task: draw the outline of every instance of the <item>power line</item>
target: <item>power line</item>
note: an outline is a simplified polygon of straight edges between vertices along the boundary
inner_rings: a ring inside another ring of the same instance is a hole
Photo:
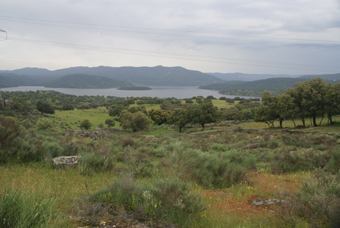
[[[213,33],[192,31],[188,31],[165,29],[147,28],[139,27],[119,26],[107,25],[80,23],[67,22],[61,21],[41,20],[25,18],[20,18],[1,16],[2,20],[23,23],[27,23],[43,25],[50,26],[57,26],[74,28],[91,29],[97,30],[116,31],[125,32],[142,33],[162,35],[181,36],[195,37],[209,39],[221,39],[225,40],[227,37],[212,37],[215,36],[233,36],[246,38],[275,39],[275,41],[265,41],[270,42],[278,43],[277,39],[278,40],[289,41],[299,41],[331,43],[336,44],[340,43],[340,41],[328,40],[323,40],[301,39],[294,38],[274,37],[262,36],[250,35],[246,35],[226,33]],[[134,29],[155,31],[172,32],[179,32],[183,34],[162,33],[156,32],[140,31],[119,30],[112,28],[129,29]],[[91,26],[108,27],[112,29],[103,28],[86,27],[84,26]],[[199,36],[193,34],[204,34],[210,36]],[[244,40],[237,39],[237,41],[244,41]],[[246,41],[250,40],[245,40]]]
[[[6,34],[5,39],[6,41],[7,37],[7,32],[4,30],[0,29],[0,32],[4,32]]]
[[[149,56],[166,58],[181,59],[196,61],[223,63],[235,64],[251,66],[258,66],[274,68],[294,69],[301,70],[306,70],[335,72],[339,72],[340,70],[339,68],[328,66],[318,66],[314,65],[298,64],[278,62],[274,62],[253,60],[240,59],[230,58],[224,58],[208,56],[190,55],[174,53],[161,52],[157,52],[141,50],[135,50],[118,48],[84,45],[74,44],[55,42],[35,40],[27,39],[12,37],[8,37],[8,40],[13,41],[38,44],[42,45],[55,46],[70,48],[89,50],[98,51],[119,53],[135,55]],[[328,69],[330,68],[335,68],[332,70]],[[320,69],[324,67],[326,69]]]

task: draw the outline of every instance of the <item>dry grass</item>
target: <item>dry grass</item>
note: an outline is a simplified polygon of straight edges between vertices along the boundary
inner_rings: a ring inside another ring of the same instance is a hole
[[[293,190],[297,188],[301,182],[310,175],[302,172],[288,175],[272,175],[262,171],[248,173],[248,182],[234,185],[230,188],[219,190],[204,190],[199,187],[195,188],[203,195],[208,207],[207,211],[201,213],[201,217],[193,219],[192,227],[259,227],[260,223],[264,227],[275,227],[276,221],[272,216],[273,212],[269,208],[261,207],[254,207],[249,204],[254,197],[273,198],[279,198],[281,191]],[[71,214],[73,210],[74,200],[79,199],[88,193],[92,193],[101,188],[113,178],[112,173],[99,173],[89,177],[81,176],[78,170],[55,170],[50,167],[34,164],[30,165],[24,165],[6,166],[0,168],[0,183],[9,183],[15,188],[28,188],[33,185],[37,188],[43,188],[50,189],[51,194],[60,199],[59,206],[66,215]],[[70,219],[66,218],[63,221],[71,227],[77,227],[77,224],[72,224]],[[4,188],[3,184],[0,188]]]

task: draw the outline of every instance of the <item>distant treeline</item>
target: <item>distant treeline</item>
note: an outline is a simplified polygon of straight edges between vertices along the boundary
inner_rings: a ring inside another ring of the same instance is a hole
[[[65,94],[55,91],[17,91],[13,92],[5,91],[1,91],[0,94],[4,100],[8,99],[12,99],[15,97],[23,99],[30,106],[35,107],[38,101],[43,101],[50,104],[57,110],[73,110],[74,108],[81,109],[85,109],[96,108],[102,106],[108,107],[115,104],[120,104],[126,106],[137,103],[138,105],[147,104],[161,104],[165,102],[172,104],[180,104],[181,100],[174,98],[141,97],[131,97],[127,98],[111,96],[106,97],[97,95],[98,96],[80,96]]]

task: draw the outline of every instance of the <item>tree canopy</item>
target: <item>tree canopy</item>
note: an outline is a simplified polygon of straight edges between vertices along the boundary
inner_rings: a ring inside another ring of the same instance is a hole
[[[181,130],[185,125],[189,123],[187,115],[186,110],[180,108],[176,108],[167,118],[167,122],[176,126],[179,127],[179,132],[181,132]]]
[[[152,121],[148,118],[146,114],[140,111],[133,113],[127,111],[123,111],[120,116],[121,126],[123,129],[131,129],[134,133],[141,130],[145,130],[148,129],[149,126]]]
[[[293,89],[289,88],[283,95],[272,96],[267,91],[263,93],[262,104],[256,114],[255,121],[266,122],[269,126],[273,126],[274,121],[278,119],[280,122],[280,127],[282,127],[282,121],[291,119],[296,127],[294,119],[298,118],[302,121],[302,125],[306,127],[305,119],[310,116],[311,120],[311,125],[318,126],[316,119],[317,117],[321,117],[320,125],[324,115],[327,115],[329,123],[333,125],[332,116],[340,114],[340,83],[333,85],[331,83],[327,84],[320,78],[314,78],[309,81],[301,82],[295,84]]]
[[[36,104],[37,108],[37,110],[41,112],[41,113],[54,114],[55,114],[55,111],[52,105],[49,104],[42,101],[38,101]]]
[[[202,126],[202,127],[204,131],[205,124],[210,123],[215,123],[219,121],[221,117],[221,114],[217,107],[215,106],[210,102],[204,102],[200,104],[194,104],[188,107],[187,112],[188,117],[189,121],[193,124],[198,124]]]

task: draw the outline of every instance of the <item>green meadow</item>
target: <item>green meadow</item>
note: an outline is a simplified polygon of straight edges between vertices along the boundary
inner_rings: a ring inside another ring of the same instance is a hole
[[[116,104],[139,108],[137,104],[126,105],[126,99],[95,97],[67,97],[49,92],[55,99],[56,103],[68,99],[75,107],[77,98],[85,109],[62,110],[62,106],[55,110],[55,114],[42,114],[25,106],[24,99],[15,99],[17,109],[1,108],[0,118],[0,227],[183,227],[191,228],[216,227],[253,227],[336,227],[339,217],[340,165],[340,116],[333,117],[334,124],[329,126],[325,117],[320,126],[313,127],[308,116],[305,128],[295,128],[291,120],[283,121],[283,129],[279,127],[279,122],[275,120],[273,129],[263,122],[254,122],[253,117],[260,104],[250,100],[240,100],[230,104],[222,100],[212,100],[212,104],[222,110],[221,120],[206,123],[204,131],[201,124],[188,123],[180,133],[178,127],[165,122],[159,125],[154,121],[145,129],[134,132],[129,128],[122,132],[118,116],[109,116],[109,110]],[[61,156],[79,156],[77,163],[71,167],[60,167],[53,164],[52,159]],[[85,119],[92,124],[87,136],[75,133]],[[146,110],[160,110],[158,117],[173,110],[161,110],[161,104],[143,104]],[[186,100],[166,100],[171,104],[171,108],[184,107]],[[108,119],[114,119],[117,123],[109,128],[104,121]],[[90,136],[97,127],[98,138]],[[285,128],[295,131],[286,133]],[[302,122],[296,119],[296,126]],[[320,124],[319,116],[315,121]]]

